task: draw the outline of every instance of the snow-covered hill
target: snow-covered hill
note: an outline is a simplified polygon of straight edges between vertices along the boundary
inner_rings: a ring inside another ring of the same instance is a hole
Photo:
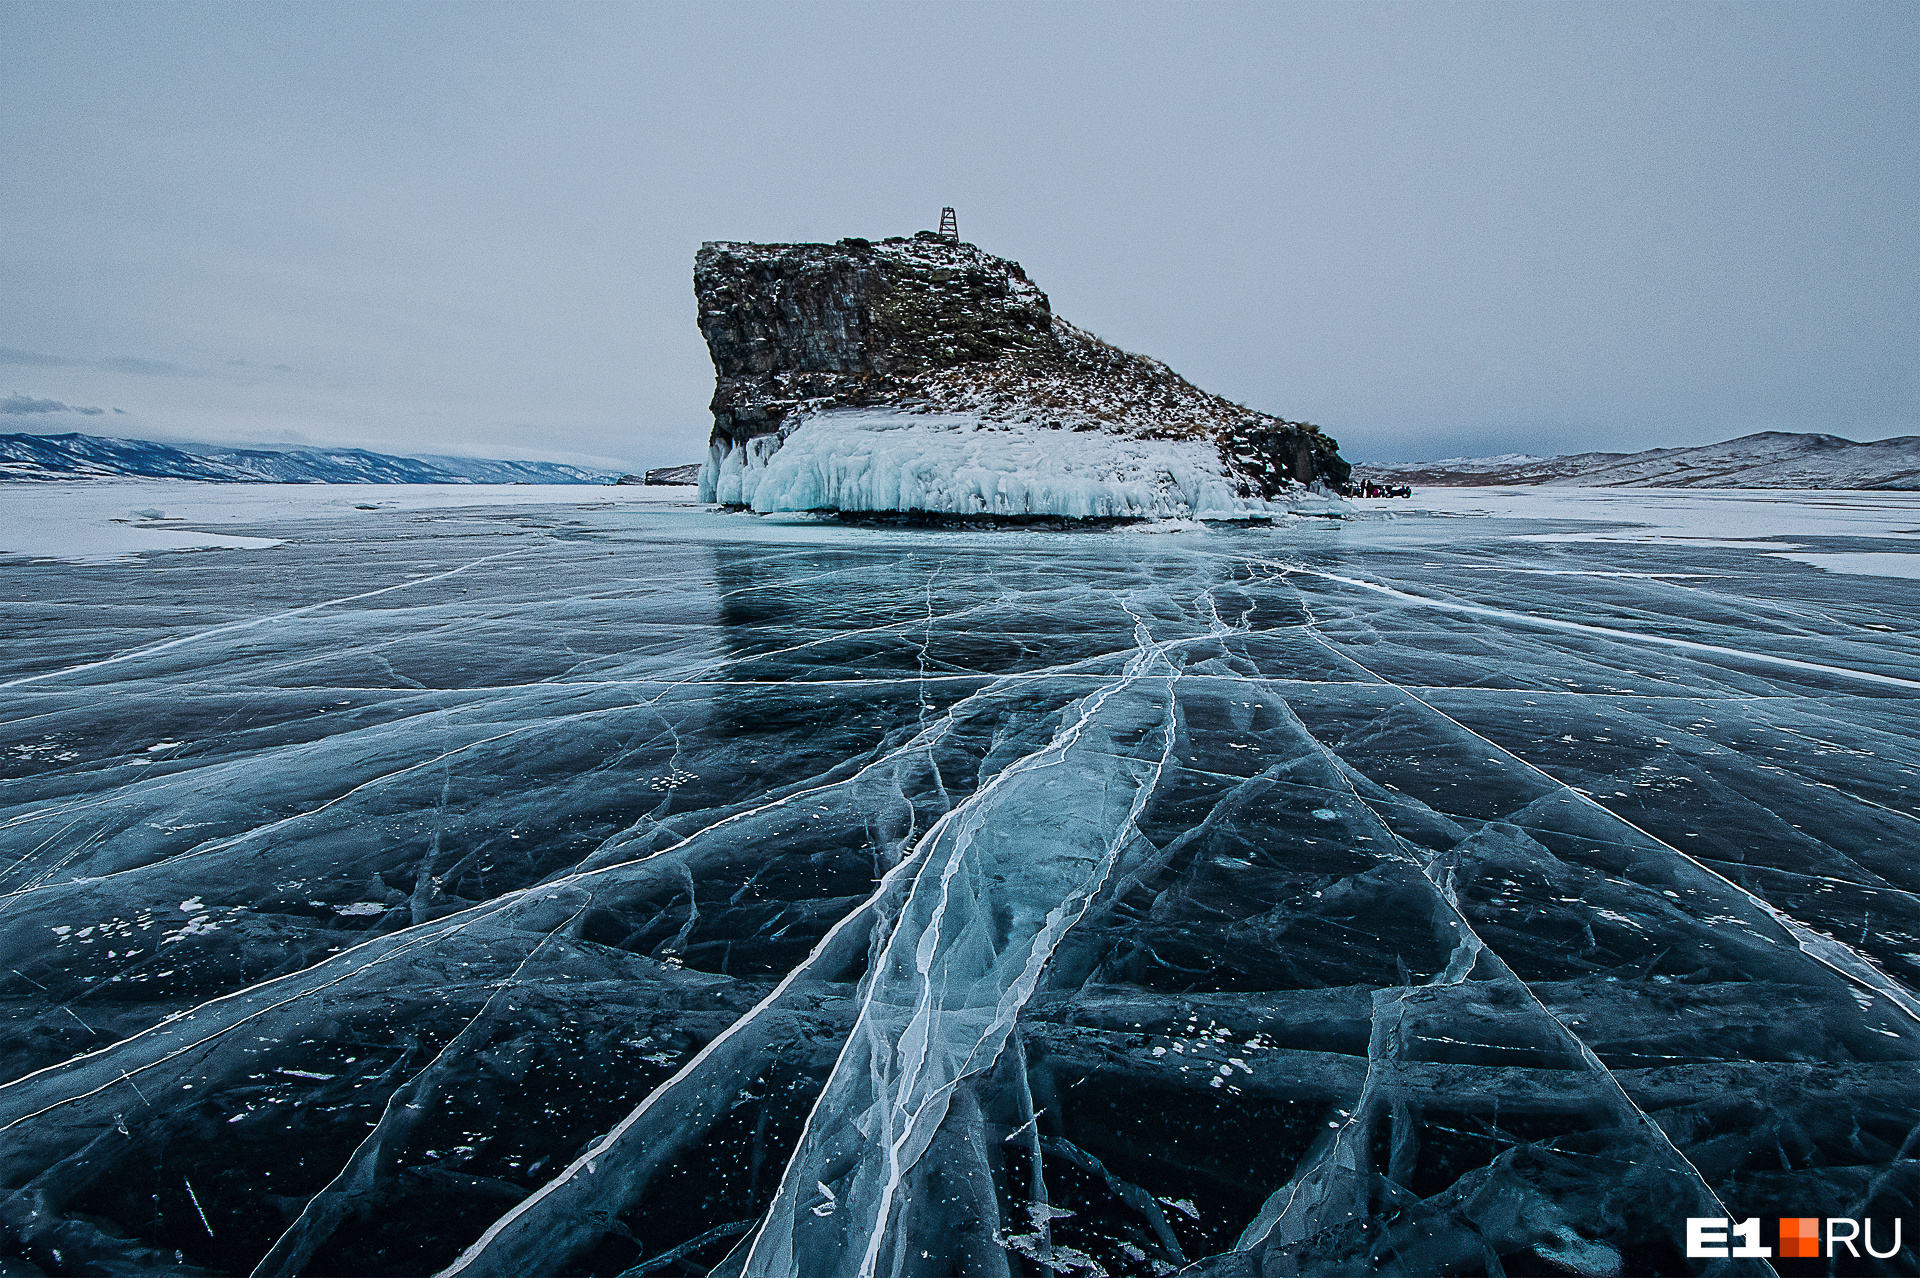
[[[1860,443],[1828,434],[1764,432],[1702,447],[1652,450],[1629,454],[1597,452],[1541,458],[1518,454],[1391,465],[1359,464],[1355,475],[1378,482],[1434,486],[1510,484],[1591,487],[1630,486],[1716,488],[1920,489],[1920,435]]]
[[[256,449],[194,444],[167,445],[149,441],[69,433],[52,435],[0,434],[0,480],[61,480],[110,477],[170,478],[220,482],[331,483],[478,483],[601,484],[613,481],[613,475],[560,464],[437,456],[420,458],[386,455],[359,449]]]

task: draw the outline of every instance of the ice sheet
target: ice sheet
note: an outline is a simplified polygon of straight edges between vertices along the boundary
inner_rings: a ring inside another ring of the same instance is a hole
[[[1920,493],[1798,490],[1679,491],[1670,489],[1553,489],[1530,487],[1429,487],[1418,489],[1411,499],[1371,499],[1355,503],[1365,509],[1387,514],[1414,511],[1511,519],[1588,521],[1627,526],[1554,534],[1556,540],[1583,538],[1618,541],[1715,539],[1724,544],[1815,535],[1920,538]]]
[[[100,481],[0,483],[0,557],[85,562],[125,561],[141,554],[180,550],[261,549],[280,544],[279,539],[233,536],[208,525],[351,516],[370,510],[404,512],[481,504],[497,507],[607,501],[620,507],[653,506],[693,500],[698,492],[692,487],[541,485],[343,485],[213,484],[179,481]]]
[[[1915,1216],[1920,1040],[1920,621],[1906,580],[1828,571],[1756,547],[1785,538],[1814,556],[1903,554],[1920,509],[1903,499],[1558,492],[1363,503],[1363,519],[1139,533],[926,532],[722,513],[635,490],[493,491],[366,511],[324,488],[189,504],[144,484],[111,500],[273,545],[239,554],[146,554],[129,564],[0,564],[8,614],[0,808],[0,1169],[17,1253],[48,1272],[331,1274],[1246,1274],[1684,1274],[1686,1216]]]
[[[1834,572],[1908,579],[1920,578],[1920,552],[1848,552],[1817,554],[1783,554],[1779,557]]]

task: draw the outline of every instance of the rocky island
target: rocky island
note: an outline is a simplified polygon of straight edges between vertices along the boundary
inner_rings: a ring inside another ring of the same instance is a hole
[[[1119,349],[1054,314],[1047,296],[1015,263],[932,231],[913,236],[819,244],[707,243],[696,256],[694,280],[701,328],[715,365],[714,423],[701,497],[762,512],[812,510],[987,520],[1248,519],[1326,501],[1311,490],[1344,481],[1350,471],[1334,440],[1309,423],[1285,421],[1201,391],[1158,360]]]

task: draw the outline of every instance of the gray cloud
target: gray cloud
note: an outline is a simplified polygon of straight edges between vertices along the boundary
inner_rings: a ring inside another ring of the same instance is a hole
[[[109,371],[156,377],[206,378],[214,375],[171,363],[129,356],[119,356],[88,360],[0,346],[0,365],[43,367],[94,367]],[[244,364],[245,360],[235,360],[229,364]]]
[[[5,347],[0,347],[0,365],[12,365],[46,367],[61,367],[84,366],[88,361]]]
[[[126,356],[104,358],[96,361],[96,366],[106,370],[148,376],[205,377],[210,375],[169,363]]]
[[[52,399],[36,399],[16,393],[0,400],[0,414],[13,414],[17,415],[73,412],[91,416],[102,414],[105,410],[99,407],[71,406]]]

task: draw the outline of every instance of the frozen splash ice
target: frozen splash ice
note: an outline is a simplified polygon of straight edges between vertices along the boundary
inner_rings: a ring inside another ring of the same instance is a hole
[[[224,569],[18,568],[8,580],[31,643],[10,655],[0,972],[6,974],[0,1218],[37,1265],[125,1272],[325,1273],[1120,1274],[1675,1272],[1685,1214],[1910,1215],[1920,911],[1909,850],[1920,813],[1912,606],[1895,582],[1834,575],[1724,547],[1516,541],[1560,524],[1437,520],[1143,536],[909,533],[569,505],[355,517],[243,527],[286,542]]]
[[[1294,500],[1274,502],[1238,495],[1211,441],[1138,438],[1104,431],[1080,432],[984,422],[968,415],[837,410],[808,417],[782,438],[763,436],[737,445],[716,443],[701,484],[711,499],[768,513],[830,509],[853,512],[923,511],[959,515],[1050,515],[1081,519],[1242,519],[1304,508],[1335,510],[1338,500],[1312,496],[1296,484]]]

